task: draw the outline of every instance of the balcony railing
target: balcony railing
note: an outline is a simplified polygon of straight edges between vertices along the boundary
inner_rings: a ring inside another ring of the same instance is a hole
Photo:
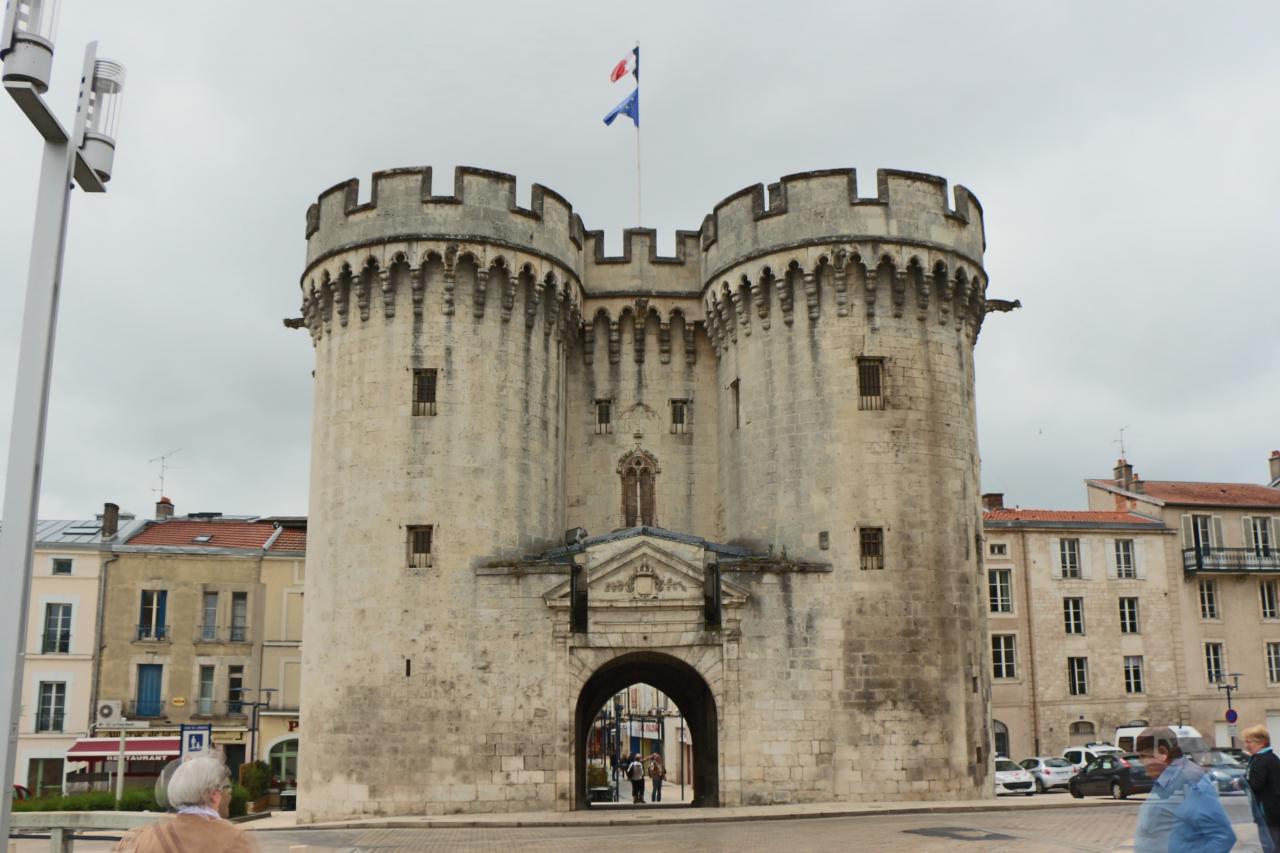
[[[196,630],[195,642],[217,642],[220,634],[220,626],[212,624],[200,625]]]
[[[191,704],[191,713],[193,717],[206,718],[224,718],[229,717],[242,718],[246,716],[243,702],[235,701],[217,701],[207,698],[198,698]]]
[[[229,630],[229,642],[234,643],[243,643],[248,641],[248,627],[245,625],[237,625],[233,624]]]
[[[165,700],[161,698],[144,698],[134,700],[126,703],[124,711],[126,717],[135,718],[160,717],[164,715]]]
[[[147,624],[136,626],[135,640],[140,641],[160,642],[169,641],[170,637],[170,631],[168,626]]]
[[[249,643],[249,629],[247,625],[231,625],[230,627],[217,625],[200,625],[195,630],[195,643]]]
[[[1190,574],[1203,572],[1214,573],[1280,573],[1280,550],[1272,548],[1259,549],[1247,548],[1200,548],[1183,549],[1184,572]]]

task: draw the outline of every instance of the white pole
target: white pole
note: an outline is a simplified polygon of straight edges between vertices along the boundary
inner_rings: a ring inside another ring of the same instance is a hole
[[[637,227],[643,227],[642,206],[641,156],[641,145],[639,120],[635,120],[636,138],[637,193]],[[636,88],[637,110],[639,97],[638,90],[639,83],[638,67],[637,68]],[[638,57],[640,44],[637,39],[635,48],[638,62]]]
[[[125,770],[126,764],[126,732],[122,729],[120,735],[120,746],[117,761],[116,788],[116,795],[115,800],[118,807],[123,795]]]
[[[18,362],[0,540],[0,587],[10,592],[0,597],[0,627],[0,651],[0,692],[7,692],[0,709],[0,840],[8,836],[20,717],[28,603],[53,350],[74,151],[72,143],[45,141],[43,153]]]

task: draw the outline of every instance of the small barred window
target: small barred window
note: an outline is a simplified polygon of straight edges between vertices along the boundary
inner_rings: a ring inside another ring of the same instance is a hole
[[[884,359],[878,358],[861,357],[857,359],[858,375],[859,410],[882,410],[886,408],[885,401],[883,376],[884,372]]]
[[[408,567],[412,569],[430,568],[432,563],[433,526],[408,526]]]
[[[434,416],[437,412],[437,369],[413,369],[413,398],[412,415],[417,416]]]
[[[596,417],[595,420],[595,434],[607,434],[612,433],[612,426],[611,415],[612,409],[611,400],[605,399],[595,400]]]
[[[671,411],[671,432],[674,434],[684,434],[690,431],[689,416],[689,401],[682,399],[673,399],[670,401]]]
[[[880,570],[884,568],[883,551],[883,528],[860,528],[860,549],[861,569],[866,570]]]

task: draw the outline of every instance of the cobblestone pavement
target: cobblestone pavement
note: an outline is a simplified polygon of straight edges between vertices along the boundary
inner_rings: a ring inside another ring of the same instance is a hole
[[[575,826],[571,827],[296,830],[256,831],[251,834],[263,853],[288,853],[293,845],[305,845],[312,851],[395,853],[402,851],[545,851],[553,853],[623,849],[630,853],[679,850],[683,853],[751,853],[755,851],[887,851],[985,853],[1041,853],[1130,851],[1139,802],[1088,809],[1042,809],[960,814],[869,815],[835,818],[708,822],[680,825]],[[1238,836],[1237,851],[1260,851],[1244,797],[1224,799]],[[76,853],[97,853],[111,849],[109,840],[85,840],[76,842]],[[48,851],[48,842],[31,839],[17,841],[18,853]]]

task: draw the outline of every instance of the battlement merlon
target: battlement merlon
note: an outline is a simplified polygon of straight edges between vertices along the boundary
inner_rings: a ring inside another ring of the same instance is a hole
[[[335,254],[368,246],[407,241],[451,241],[487,243],[544,257],[571,271],[581,280],[584,233],[582,222],[567,200],[554,191],[534,183],[529,209],[517,205],[515,176],[466,166],[455,168],[453,195],[433,195],[431,167],[375,171],[369,202],[359,203],[359,180],[351,179],[324,190],[306,214],[307,269]]]
[[[704,221],[701,231],[704,281],[712,279],[727,268],[750,258],[796,246],[845,240],[865,240],[904,243],[953,252],[981,268],[985,244],[982,207],[967,187],[955,186],[953,207],[948,200],[946,179],[929,174],[885,169],[877,170],[877,196],[863,199],[858,195],[855,169],[834,169],[787,175],[767,189],[759,184],[745,188],[719,202]]]
[[[589,295],[609,296],[614,295],[638,296],[664,294],[677,295],[698,294],[701,283],[699,276],[701,268],[700,233],[696,231],[676,231],[675,256],[661,256],[657,254],[656,231],[646,228],[629,228],[624,231],[621,256],[606,256],[604,252],[605,234],[600,231],[586,231],[584,248],[584,288]]]

